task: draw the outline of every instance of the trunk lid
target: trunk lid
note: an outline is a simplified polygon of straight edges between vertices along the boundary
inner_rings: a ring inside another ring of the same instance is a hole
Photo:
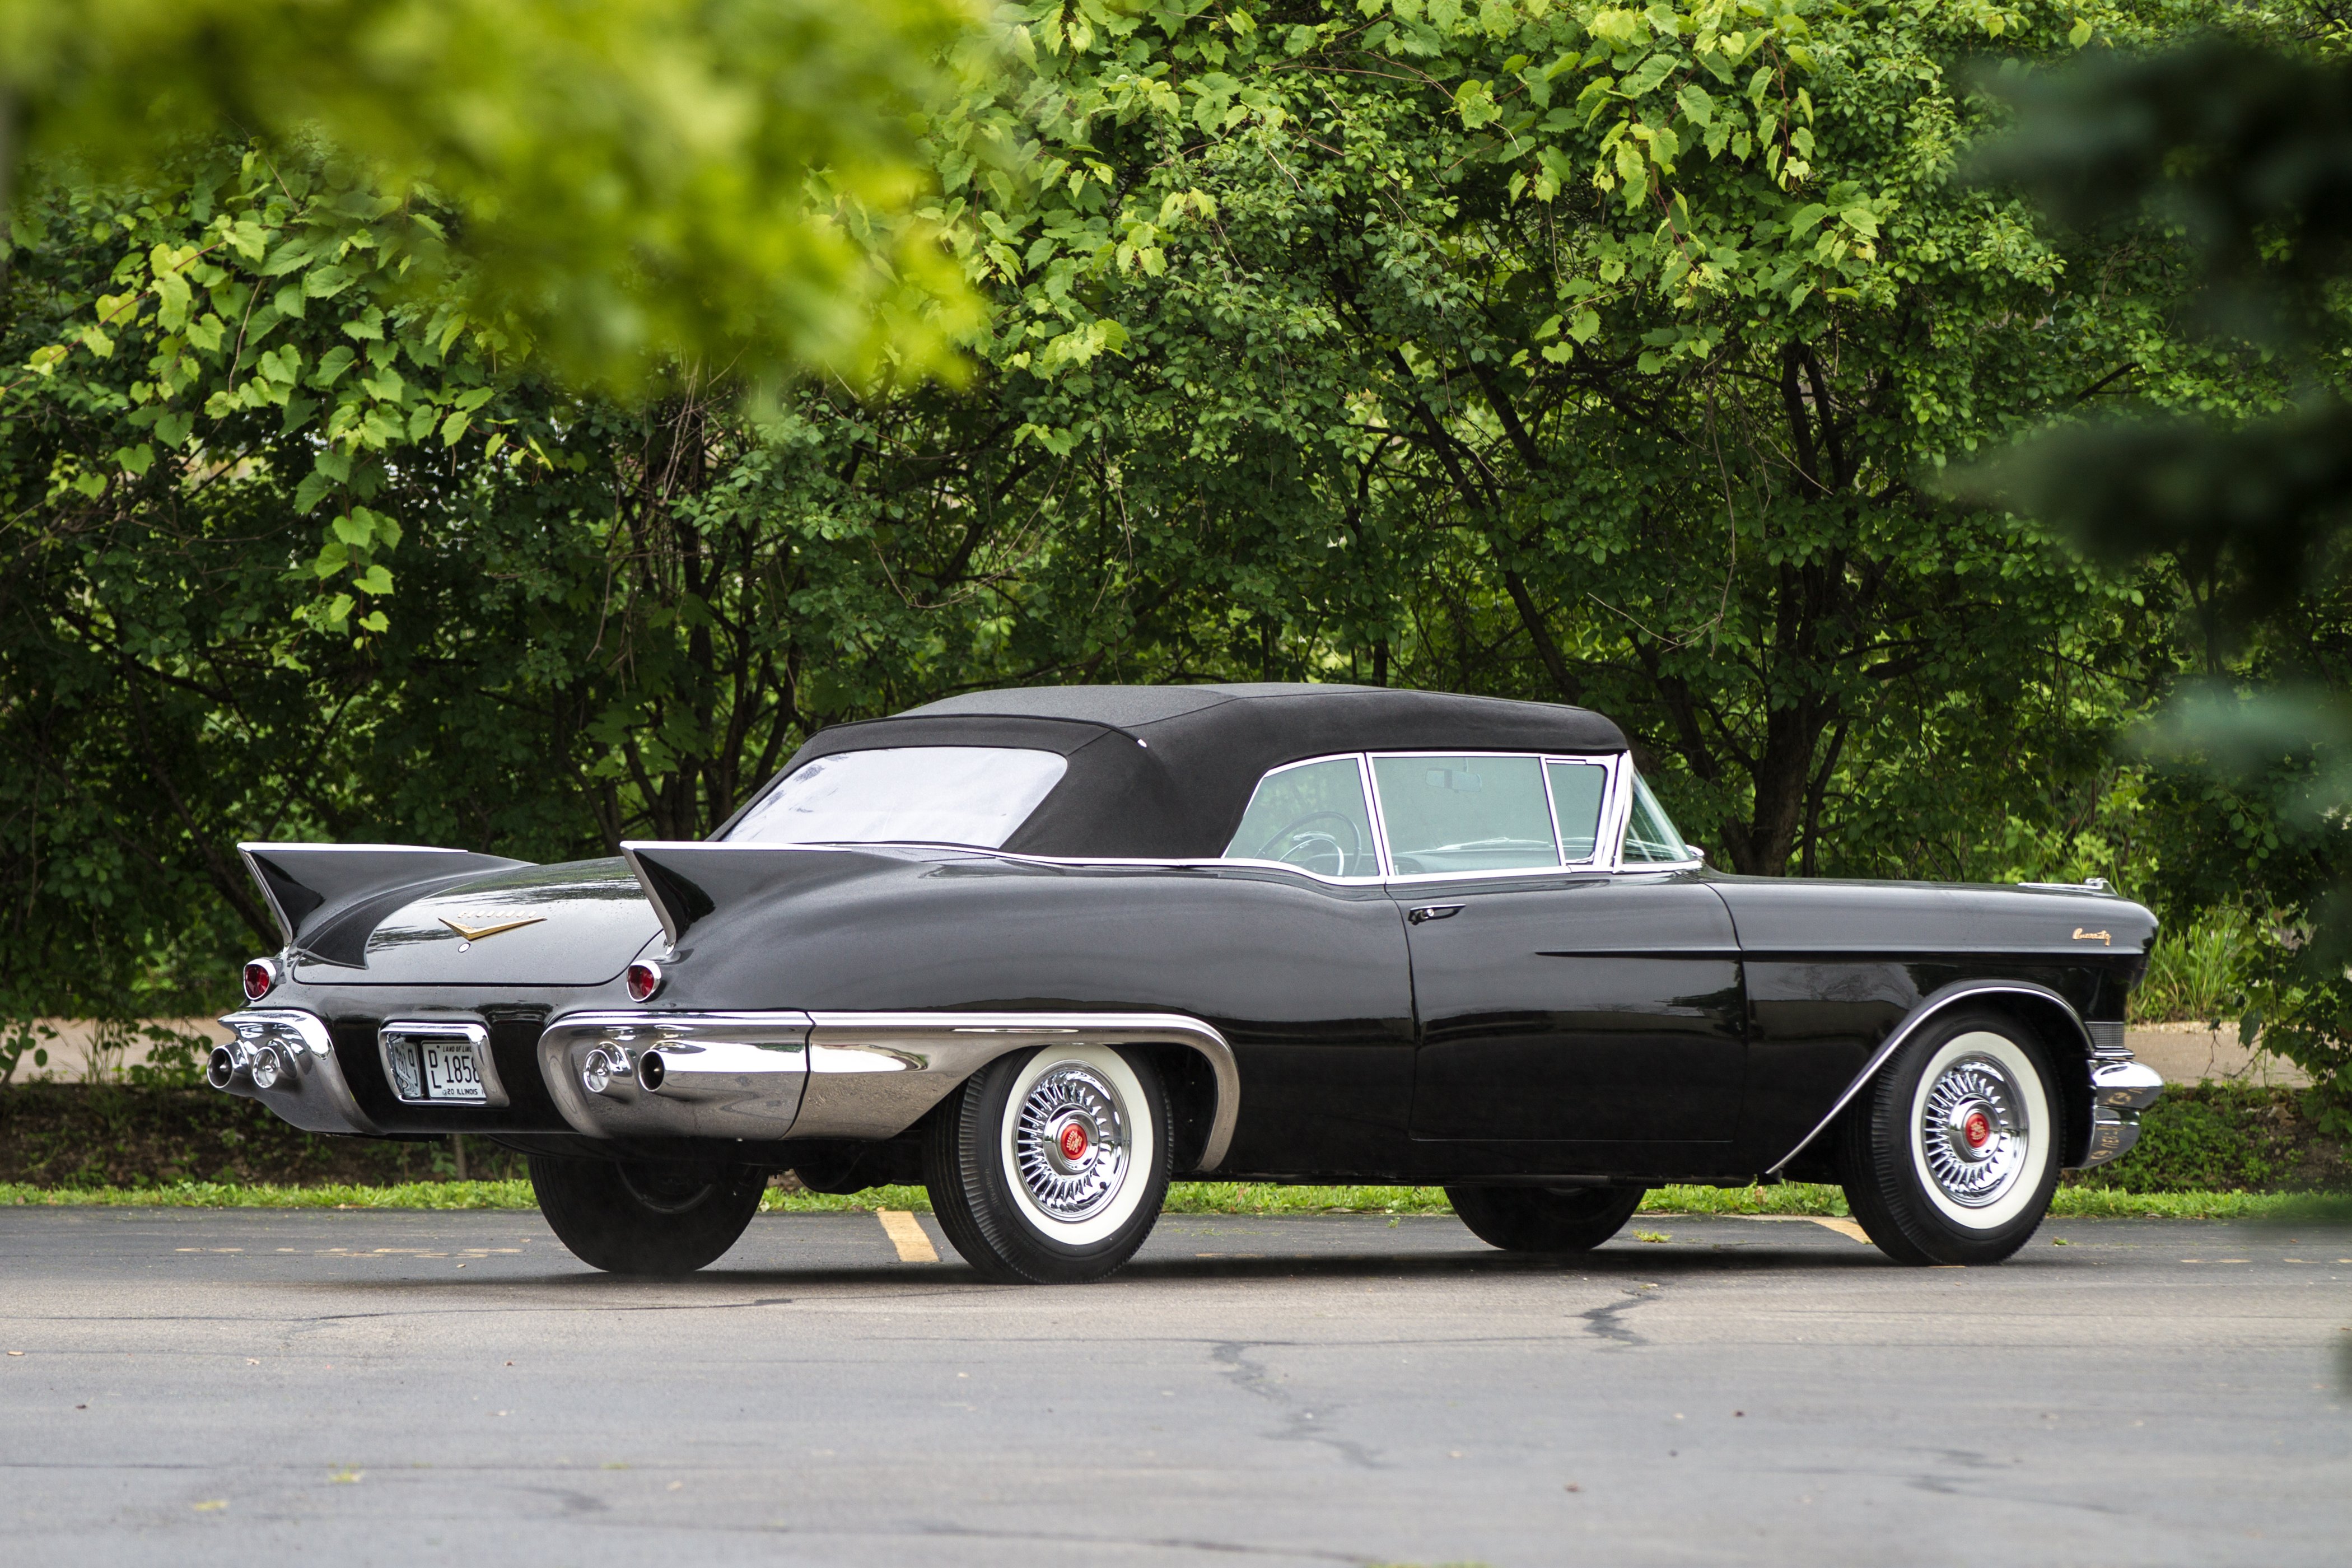
[[[619,858],[501,871],[442,887],[394,908],[367,934],[359,968],[298,952],[294,976],[299,982],[338,984],[581,986],[611,981],[661,932],[658,921],[635,876]]]

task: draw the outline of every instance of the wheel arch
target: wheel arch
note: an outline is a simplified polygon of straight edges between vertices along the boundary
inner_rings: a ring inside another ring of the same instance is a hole
[[[973,1074],[1013,1053],[1063,1044],[1100,1045],[1130,1049],[1153,1066],[1169,1102],[1172,1171],[1209,1173],[1222,1163],[1231,1143],[1240,1103],[1240,1075],[1234,1051],[1220,1030],[1199,1018],[1175,1013],[1036,1013],[813,1014],[809,1088],[793,1133],[872,1138],[896,1136],[919,1121]]]
[[[1821,1140],[1905,1044],[1938,1017],[1969,1005],[1992,1005],[2034,1031],[2060,1066],[2070,1060],[2087,1062],[2095,1048],[2090,1030],[2073,1005],[2055,991],[2026,980],[1959,981],[1940,988],[1921,1001],[1890,1033],[1817,1123],[1765,1173],[1775,1176]],[[2089,1131],[2090,1087],[2087,1075],[2061,1072],[2055,1089],[2063,1102],[2060,1167],[2077,1165],[2084,1153]]]

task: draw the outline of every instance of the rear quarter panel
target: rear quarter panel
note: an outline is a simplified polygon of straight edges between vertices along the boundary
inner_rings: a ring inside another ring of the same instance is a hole
[[[693,924],[669,965],[661,1005],[684,1008],[796,1008],[807,1010],[1173,1011],[1204,1019],[1226,1036],[1241,1071],[1240,1120],[1221,1174],[1366,1176],[1402,1170],[1412,1067],[1412,998],[1402,913],[1379,888],[1334,887],[1263,868],[1065,866],[971,858],[935,860],[865,858],[824,865]]]

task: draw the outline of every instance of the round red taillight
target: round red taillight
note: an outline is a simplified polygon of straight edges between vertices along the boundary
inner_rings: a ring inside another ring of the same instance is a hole
[[[244,994],[248,1001],[258,1001],[268,995],[278,984],[279,973],[275,961],[266,958],[257,958],[246,963],[242,973],[242,986]]]
[[[663,983],[663,974],[659,965],[650,961],[636,961],[629,964],[625,973],[625,984],[630,999],[639,1002],[647,1001],[658,992]]]

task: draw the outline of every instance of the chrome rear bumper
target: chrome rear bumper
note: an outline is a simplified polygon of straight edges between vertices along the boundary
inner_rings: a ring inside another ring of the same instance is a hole
[[[253,1009],[226,1014],[218,1021],[232,1032],[232,1039],[213,1050],[205,1077],[214,1089],[257,1100],[296,1127],[314,1132],[378,1134],[382,1131],[360,1109],[337,1063],[325,1026],[314,1014],[289,1009]]]
[[[540,1037],[539,1066],[560,1110],[574,1130],[593,1137],[674,1136],[767,1141],[793,1138],[883,1139],[905,1132],[972,1073],[1002,1055],[1025,1046],[1176,1044],[1205,1058],[1216,1081],[1216,1106],[1198,1168],[1210,1171],[1222,1162],[1232,1137],[1239,1100],[1238,1070],[1229,1045],[1213,1026],[1186,1016],[1150,1014],[808,1013],[668,1013],[645,1011],[572,1014],[554,1020]]]

